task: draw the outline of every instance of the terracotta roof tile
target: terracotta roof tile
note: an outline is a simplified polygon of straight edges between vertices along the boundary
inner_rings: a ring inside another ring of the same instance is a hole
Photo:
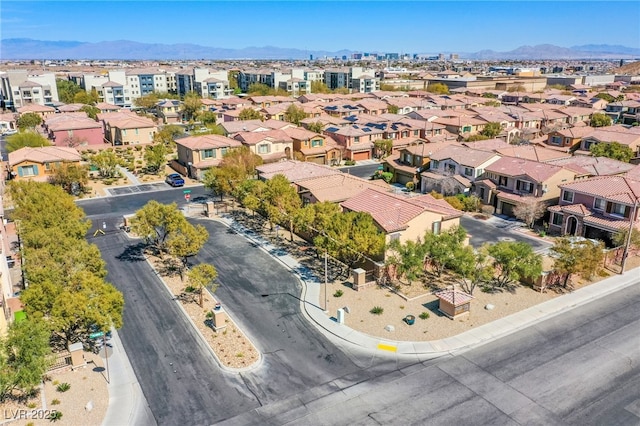
[[[640,200],[640,181],[624,176],[601,176],[592,178],[580,180],[565,184],[559,185],[560,188],[567,190],[598,197],[604,198],[608,200],[615,201],[622,203],[631,204]]]

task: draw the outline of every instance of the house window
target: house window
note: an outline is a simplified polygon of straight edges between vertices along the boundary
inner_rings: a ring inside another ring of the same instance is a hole
[[[498,183],[499,186],[507,186],[508,180],[509,179],[505,176],[499,176]]]
[[[229,148],[223,147],[225,148],[221,148],[221,153],[223,156],[227,153],[228,149]]]
[[[594,203],[593,208],[597,210],[604,210],[606,206],[606,202],[605,200],[600,198],[596,198],[594,201]]]
[[[456,165],[454,164],[447,164],[446,167],[449,173],[455,173],[456,169]]]
[[[202,158],[205,159],[211,158],[215,158],[215,150],[211,149],[206,149],[202,151]]]
[[[532,193],[533,191],[533,184],[529,182],[517,180],[516,186],[517,190],[519,190],[523,192]]]
[[[270,145],[268,144],[260,144],[262,145],[258,145],[258,154],[268,154],[270,151]]]
[[[626,205],[616,203],[612,203],[611,205],[611,209],[610,214],[626,217],[628,217],[628,209]]]
[[[432,233],[435,235],[439,235],[441,230],[441,222],[439,221],[434,221],[432,224]]]
[[[23,177],[30,176],[35,176],[38,174],[38,170],[36,165],[30,165],[28,166],[24,166],[18,167],[18,172],[19,176]]]
[[[315,140],[311,140],[311,146],[314,147],[322,146],[322,140],[320,139],[313,139]]]
[[[358,137],[354,137],[354,143],[358,143],[360,142],[360,138]]]
[[[463,133],[466,133],[471,132],[471,126],[464,126],[463,129]]]
[[[51,169],[51,164],[49,162],[45,162],[44,165],[46,171],[50,171]]]
[[[557,226],[561,226],[563,221],[563,214],[559,213],[553,213],[552,224]]]
[[[467,176],[473,176],[473,169],[471,168],[465,167],[464,171],[464,175]]]
[[[560,136],[552,136],[550,142],[551,144],[556,145],[561,145],[562,143],[562,137]]]
[[[574,198],[574,193],[570,191],[563,190],[562,199],[563,201],[567,202],[572,203]]]
[[[397,241],[400,239],[400,233],[392,233],[394,234],[390,234],[390,242]]]
[[[438,169],[439,165],[439,161],[437,160],[431,160],[431,166],[430,168],[434,170],[437,169]]]

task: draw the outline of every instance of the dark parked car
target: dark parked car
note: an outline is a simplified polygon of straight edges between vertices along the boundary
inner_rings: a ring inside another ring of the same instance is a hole
[[[184,186],[185,182],[181,175],[177,173],[172,173],[174,174],[169,174],[164,181],[173,187],[177,187]]]

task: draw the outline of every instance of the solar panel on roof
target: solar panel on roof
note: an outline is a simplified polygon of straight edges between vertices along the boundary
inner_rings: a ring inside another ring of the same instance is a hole
[[[331,132],[335,132],[339,130],[339,128],[335,127],[330,127],[326,129],[326,131]]]
[[[371,132],[371,129],[369,128],[365,128],[367,127],[361,129],[365,132]]]

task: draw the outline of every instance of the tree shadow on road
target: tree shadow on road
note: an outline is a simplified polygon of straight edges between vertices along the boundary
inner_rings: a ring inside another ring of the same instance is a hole
[[[116,256],[116,259],[123,261],[132,262],[136,262],[145,261],[146,259],[144,255],[144,251],[146,247],[145,243],[139,242],[140,243],[130,245],[126,247],[122,253]]]

